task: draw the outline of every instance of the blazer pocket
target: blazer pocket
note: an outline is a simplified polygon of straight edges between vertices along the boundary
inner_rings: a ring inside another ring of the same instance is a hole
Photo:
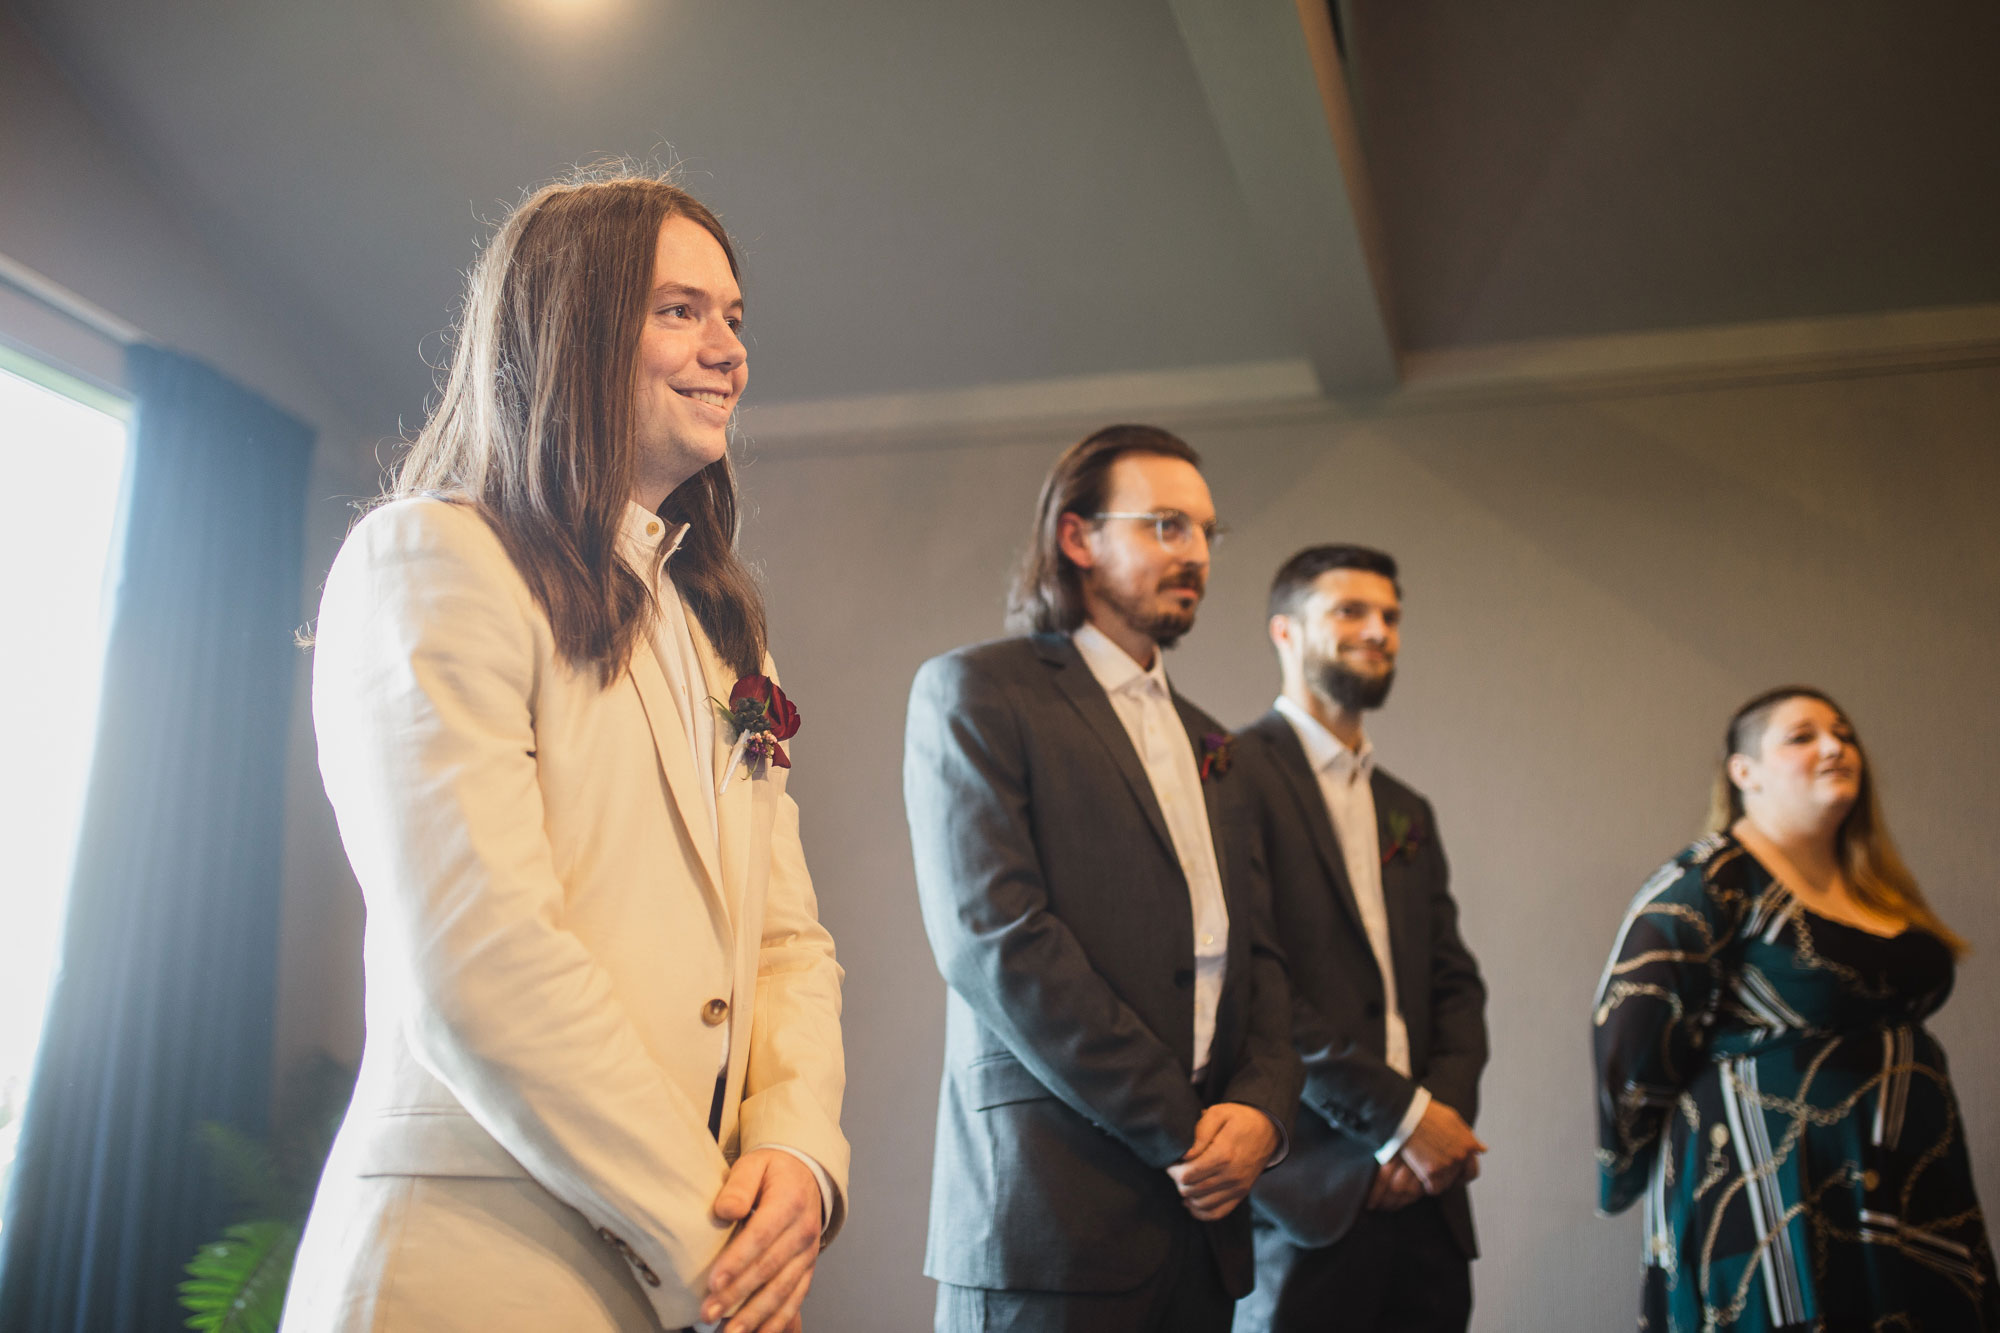
[[[332,1157],[339,1160],[350,1175],[443,1176],[479,1178],[510,1178],[528,1176],[527,1170],[466,1112],[457,1108],[400,1108],[350,1116],[340,1131]]]
[[[973,1109],[984,1110],[1003,1105],[1050,1098],[1055,1095],[1038,1080],[1013,1055],[1002,1053],[978,1059],[966,1069],[967,1087]]]

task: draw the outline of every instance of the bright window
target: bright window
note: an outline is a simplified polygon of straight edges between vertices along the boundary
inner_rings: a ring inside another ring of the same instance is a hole
[[[129,403],[0,346],[0,472],[9,493],[0,527],[0,623],[7,625],[6,650],[0,653],[0,699],[7,700],[7,760],[0,767],[0,1202],[11,1176],[21,1115],[53,979],[65,901],[93,745],[121,489],[127,459]]]

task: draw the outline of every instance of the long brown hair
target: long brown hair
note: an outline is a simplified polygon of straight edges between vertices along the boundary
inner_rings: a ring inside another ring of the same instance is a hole
[[[1039,494],[1034,522],[1008,597],[1007,627],[1016,633],[1076,630],[1085,618],[1081,579],[1075,564],[1059,549],[1060,518],[1064,513],[1093,514],[1103,509],[1109,471],[1117,458],[1129,453],[1147,453],[1180,458],[1199,468],[1200,457],[1187,443],[1163,429],[1147,425],[1121,424],[1102,428],[1066,450],[1052,467]]]
[[[1890,837],[1881,813],[1870,762],[1857,734],[1854,742],[1860,759],[1860,786],[1856,800],[1836,832],[1836,856],[1854,899],[1873,911],[1913,924],[1943,941],[1957,957],[1967,953],[1967,943],[1941,920],[1929,905]],[[1728,775],[1728,760],[1737,754],[1758,758],[1770,716],[1779,705],[1794,698],[1810,698],[1827,705],[1852,731],[1852,723],[1845,711],[1825,693],[1811,686],[1789,685],[1760,693],[1735,711],[1727,730],[1723,755],[1712,789],[1707,831],[1725,833],[1745,814],[1741,791]]]
[[[635,489],[637,454],[633,420],[636,361],[660,228],[670,217],[688,217],[715,237],[736,274],[737,257],[717,217],[691,195],[665,180],[622,167],[589,171],[532,192],[501,224],[471,271],[442,395],[382,500],[429,494],[474,507],[492,527],[551,623],[558,652],[577,671],[594,671],[607,686],[623,672],[652,612],[652,589],[616,554],[621,521]],[[735,550],[738,512],[734,474],[726,455],[679,486],[657,510],[670,527],[691,525],[673,561],[673,582],[722,660],[742,675],[762,671],[767,626],[761,592]]]

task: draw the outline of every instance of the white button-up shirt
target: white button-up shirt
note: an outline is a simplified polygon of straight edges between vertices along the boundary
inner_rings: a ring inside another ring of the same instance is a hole
[[[685,607],[666,568],[687,530],[687,524],[670,534],[663,547],[664,522],[635,501],[629,502],[620,530],[621,555],[650,585],[660,612],[651,625],[651,646],[665,677],[699,774],[705,776],[713,770],[707,759],[714,751],[717,721],[708,700],[705,680]],[[692,830],[690,835],[704,840],[720,865],[716,788],[713,780],[701,783],[708,820],[706,829]]]
[[[1296,731],[1315,776],[1343,856],[1348,882],[1382,980],[1384,999],[1385,1064],[1407,1079],[1412,1071],[1407,1026],[1400,1010],[1384,891],[1377,817],[1371,781],[1375,765],[1372,743],[1363,735],[1359,751],[1349,749],[1306,710],[1282,695],[1274,705]],[[1386,1163],[1400,1150],[1430,1102],[1430,1094],[1420,1086],[1394,1137],[1377,1152],[1378,1160]]]
[[[1087,667],[1107,695],[1140,759],[1166,823],[1189,892],[1194,938],[1194,1073],[1197,1081],[1207,1067],[1226,971],[1229,919],[1196,759],[1187,732],[1174,706],[1164,670],[1163,654],[1156,650],[1151,668],[1144,668],[1088,621],[1071,636]]]

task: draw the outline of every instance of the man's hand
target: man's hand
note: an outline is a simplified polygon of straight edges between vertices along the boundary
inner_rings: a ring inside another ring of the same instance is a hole
[[[1197,1124],[1195,1142],[1181,1161],[1167,1168],[1190,1213],[1200,1221],[1215,1221],[1227,1216],[1249,1192],[1278,1146],[1278,1130],[1268,1115],[1254,1107],[1233,1103],[1217,1103],[1204,1110]]]
[[[1399,1156],[1378,1168],[1365,1203],[1367,1209],[1390,1211],[1401,1209],[1425,1196],[1423,1183],[1413,1170]]]
[[[1471,1173],[1477,1175],[1476,1155],[1488,1150],[1454,1109],[1433,1098],[1398,1155],[1418,1177],[1426,1193],[1436,1195],[1452,1187],[1471,1163]]]
[[[761,1148],[743,1155],[734,1165],[713,1206],[714,1216],[729,1223],[748,1218],[726,1245],[712,1268],[709,1293],[699,1312],[702,1322],[711,1322],[734,1310],[722,1333],[794,1333],[800,1326],[799,1309],[809,1287],[818,1254],[822,1219],[820,1189],[811,1169],[791,1153]]]

